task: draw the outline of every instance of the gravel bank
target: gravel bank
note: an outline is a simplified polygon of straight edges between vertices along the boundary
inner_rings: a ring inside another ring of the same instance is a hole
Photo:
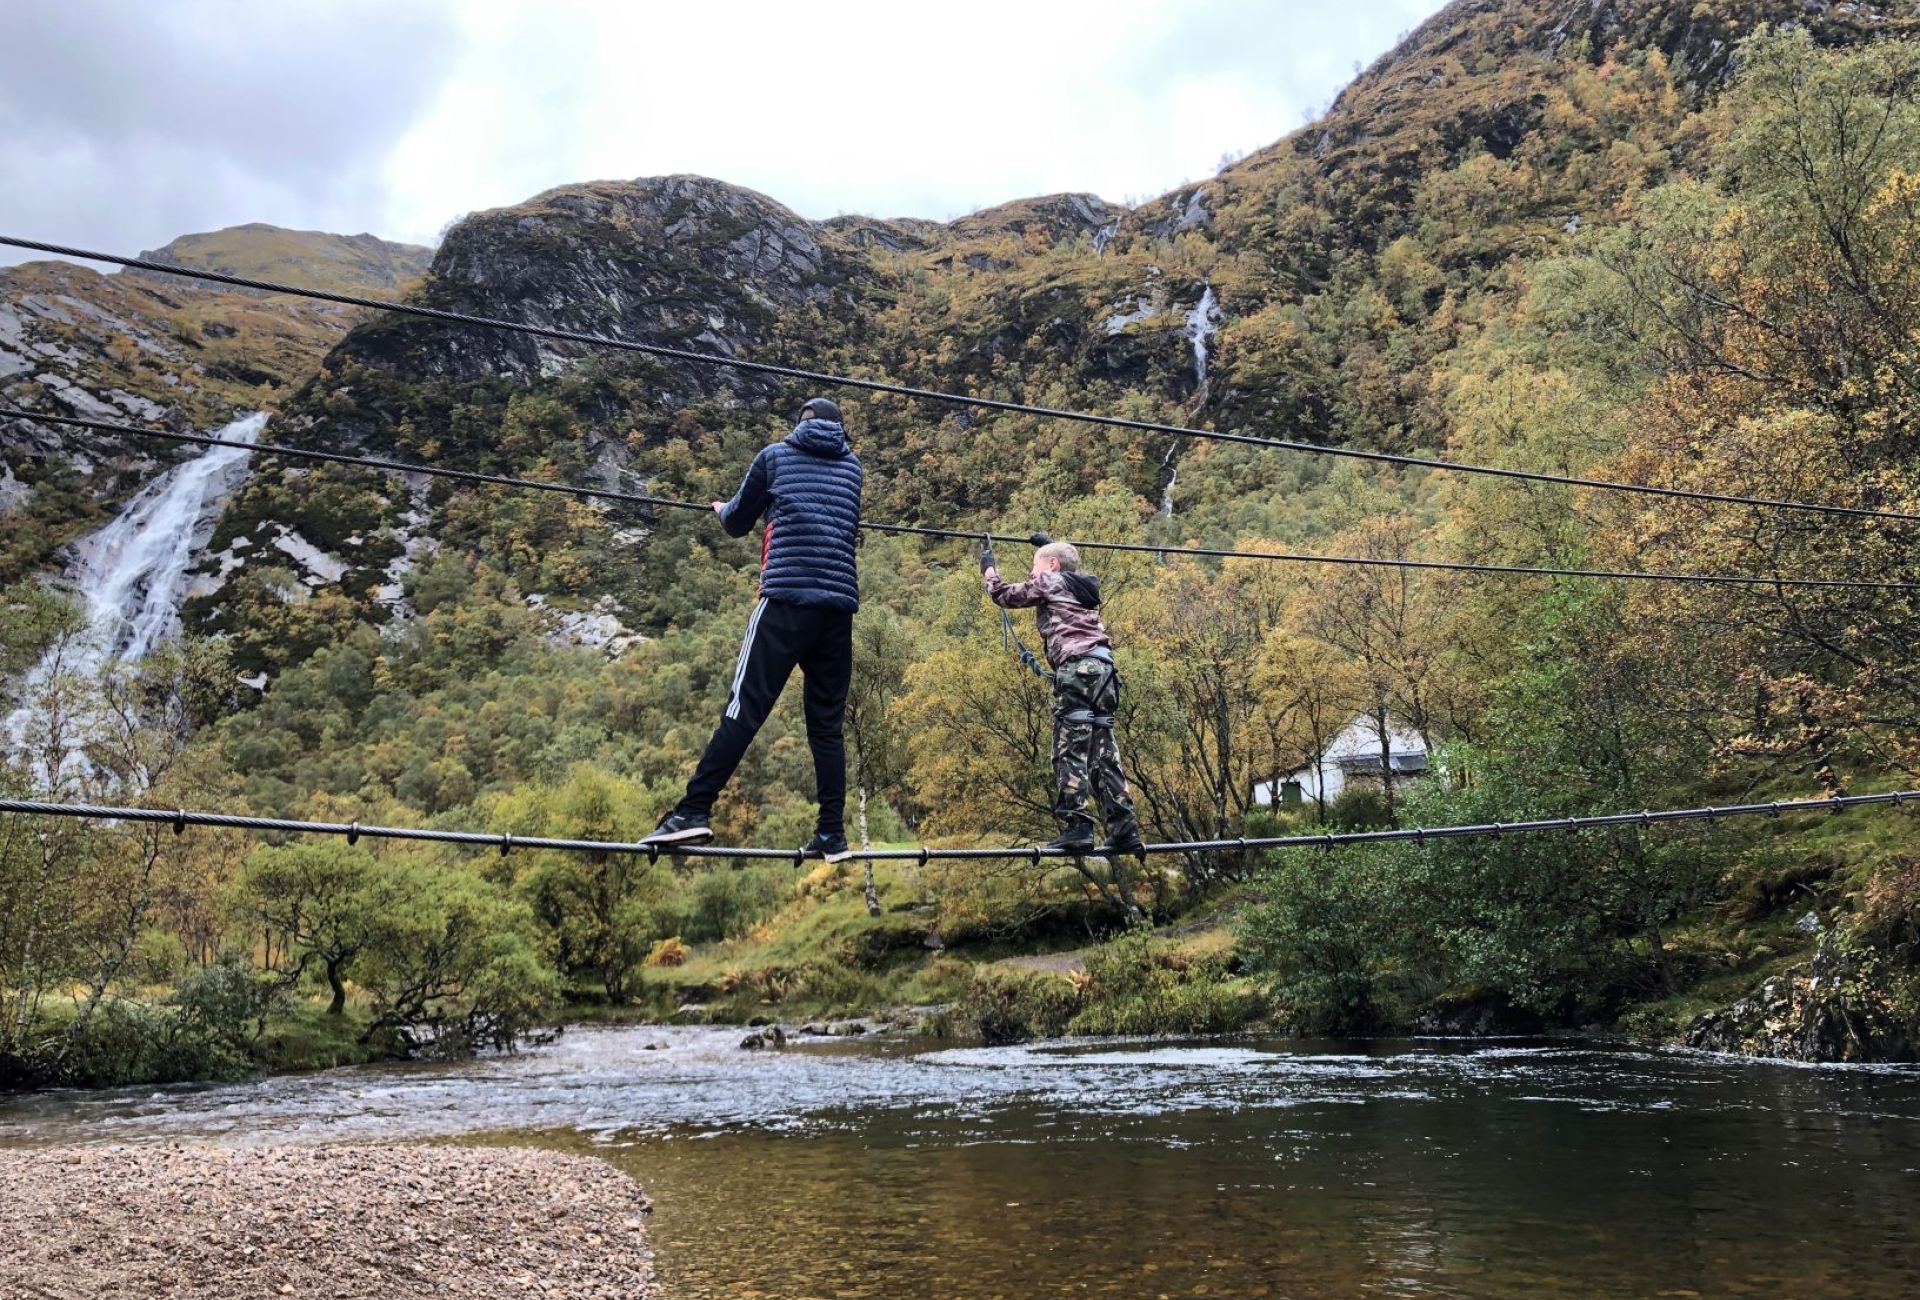
[[[266,1297],[283,1295],[353,1300],[406,1296],[648,1300],[657,1294],[642,1229],[648,1199],[630,1179],[596,1159],[526,1149],[431,1146],[228,1148],[170,1145],[77,1147],[0,1152],[0,1297],[38,1300]]]

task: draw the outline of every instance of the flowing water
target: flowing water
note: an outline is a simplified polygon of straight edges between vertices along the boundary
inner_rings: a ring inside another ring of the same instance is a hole
[[[29,674],[29,688],[55,669],[74,676],[94,676],[111,659],[139,660],[177,629],[179,609],[197,549],[251,455],[241,448],[215,447],[147,482],[108,524],[74,544],[68,578],[86,608],[85,642],[79,653],[57,651]],[[268,418],[258,412],[229,424],[214,436],[249,443],[256,441]],[[31,711],[22,708],[6,720],[6,738],[15,745],[21,744],[31,723]]]
[[[1188,313],[1186,319],[1186,328],[1193,354],[1197,391],[1204,391],[1208,379],[1209,339],[1215,332],[1219,312],[1216,298],[1210,284],[1204,287],[1202,296]]]
[[[1195,380],[1195,402],[1204,401],[1207,390],[1210,349],[1209,339],[1217,332],[1219,309],[1211,284],[1206,284],[1201,297],[1185,316],[1185,328],[1192,351]],[[1159,514],[1171,518],[1175,512],[1174,491],[1178,478],[1176,457],[1182,443],[1176,439],[1168,448],[1163,458]]]
[[[646,1185],[658,1205],[649,1230],[669,1296],[964,1298],[1055,1296],[1684,1296],[1913,1297],[1920,1286],[1920,1071],[1898,1068],[1811,1069],[1579,1043],[1092,1042],[991,1049],[857,1040],[755,1053],[737,1049],[742,1031],[640,1028],[574,1031],[538,1052],[481,1062],[339,1071],[211,1088],[40,1095],[0,1103],[0,1144],[197,1139],[236,1143],[424,1139],[530,1143],[599,1154]]]
[[[197,536],[210,524],[250,453],[240,448],[216,447],[148,482],[109,524],[76,545],[72,580],[86,602],[89,632],[100,656],[93,667],[110,657],[138,660],[175,629]],[[250,443],[256,441],[268,418],[258,412],[228,425],[213,436]]]

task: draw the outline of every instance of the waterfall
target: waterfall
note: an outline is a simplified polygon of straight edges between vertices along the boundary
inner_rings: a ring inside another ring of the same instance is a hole
[[[1215,333],[1219,311],[1217,301],[1210,284],[1205,284],[1200,298],[1185,317],[1186,332],[1191,345],[1196,383],[1195,394],[1196,402],[1204,401],[1208,377],[1209,339]],[[1163,459],[1162,488],[1159,513],[1170,518],[1174,512],[1173,490],[1177,482],[1176,457],[1181,444],[1177,441],[1168,447]]]
[[[75,587],[85,600],[91,658],[84,669],[96,670],[111,659],[139,660],[175,629],[198,534],[216,517],[250,453],[239,448],[215,447],[198,457],[172,469],[145,485],[111,523],[77,543],[70,573]],[[230,424],[214,436],[250,443],[258,439],[268,417],[259,412]]]
[[[1208,340],[1215,331],[1215,322],[1218,316],[1218,306],[1212,287],[1207,283],[1200,299],[1187,315],[1186,325],[1193,352],[1197,392],[1205,391],[1209,351]]]
[[[68,577],[85,606],[86,629],[79,653],[67,653],[57,667],[62,671],[91,678],[114,659],[137,661],[175,630],[197,544],[241,476],[250,451],[238,448],[216,447],[167,471],[143,486],[108,524],[74,544]],[[258,412],[227,425],[215,436],[250,443],[257,440],[268,418]],[[15,747],[23,743],[32,714],[25,706],[6,720],[6,735]],[[57,652],[34,669],[27,678],[29,690],[55,670]]]

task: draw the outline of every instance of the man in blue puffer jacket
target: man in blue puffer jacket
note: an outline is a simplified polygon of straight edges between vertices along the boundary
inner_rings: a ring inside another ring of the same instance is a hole
[[[711,840],[710,812],[797,665],[804,675],[804,708],[819,800],[817,832],[807,851],[834,863],[851,856],[844,834],[845,762],[843,720],[852,671],[852,622],[859,603],[856,550],[864,470],[846,438],[839,407],[826,398],[807,401],[795,430],[757,455],[732,501],[712,503],[727,534],[743,538],[764,515],[766,524],[762,545],[761,597],[749,619],[726,709],[679,804],[643,842],[662,846]]]

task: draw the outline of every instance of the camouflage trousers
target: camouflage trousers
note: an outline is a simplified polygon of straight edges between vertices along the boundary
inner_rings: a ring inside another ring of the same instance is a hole
[[[1067,662],[1054,672],[1054,731],[1053,758],[1056,781],[1055,813],[1069,830],[1093,825],[1088,808],[1089,794],[1098,802],[1110,839],[1138,834],[1137,819],[1121,766],[1111,720],[1119,702],[1120,679],[1113,665],[1099,657],[1083,656]]]

